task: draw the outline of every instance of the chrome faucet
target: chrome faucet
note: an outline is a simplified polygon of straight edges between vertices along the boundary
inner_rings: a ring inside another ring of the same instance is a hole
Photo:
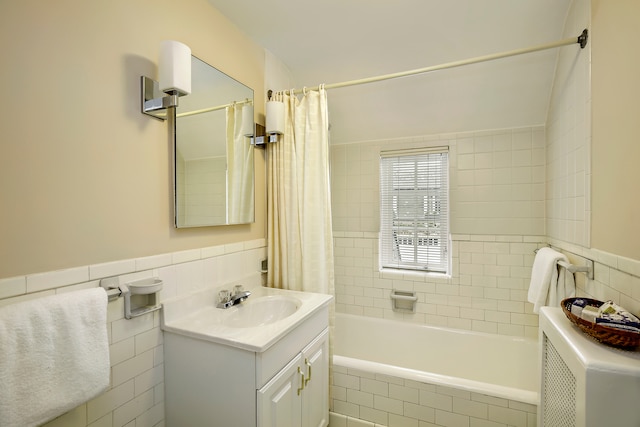
[[[232,293],[230,290],[223,290],[219,291],[218,296],[218,302],[216,306],[218,308],[226,309],[241,303],[248,298],[252,292],[243,290],[242,285],[235,285]]]

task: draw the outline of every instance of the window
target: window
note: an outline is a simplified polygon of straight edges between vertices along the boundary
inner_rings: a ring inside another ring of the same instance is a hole
[[[381,230],[380,243],[381,267],[390,268],[407,269],[446,273],[448,269],[449,238],[448,225],[448,147],[433,149],[407,150],[381,153],[380,169],[381,199]]]

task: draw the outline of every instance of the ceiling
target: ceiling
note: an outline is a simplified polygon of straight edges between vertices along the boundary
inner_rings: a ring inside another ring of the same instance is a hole
[[[325,0],[208,0],[211,4],[225,15],[256,42],[272,53],[288,67],[298,88],[329,84],[415,69],[552,42],[562,38],[563,26],[571,0]],[[536,125],[545,124],[558,49],[380,82],[328,90],[332,143],[339,143]],[[569,45],[560,49],[577,48]],[[289,88],[266,88],[276,90]]]

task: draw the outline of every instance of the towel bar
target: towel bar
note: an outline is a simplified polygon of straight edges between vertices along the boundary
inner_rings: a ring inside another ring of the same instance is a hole
[[[117,299],[122,296],[123,292],[120,288],[115,288],[117,289],[111,289],[106,291],[108,298],[108,302],[111,302]]]
[[[585,259],[586,265],[584,266],[579,266],[569,263],[562,261],[558,261],[557,265],[566,269],[570,272],[574,273],[578,272],[585,273],[589,279],[594,280],[594,261],[585,257],[566,250],[558,249],[563,252],[568,252],[578,256]],[[539,249],[535,249],[533,253],[537,253]],[[550,248],[553,247],[550,245],[546,245]]]
[[[120,285],[118,277],[111,277],[109,278],[101,279],[99,285],[106,290],[108,298],[108,302],[114,301],[121,297],[123,297],[130,291],[126,285]]]
[[[581,272],[586,274],[588,278],[592,280],[594,279],[593,262],[592,260],[586,259],[587,265],[585,266],[577,266],[573,264],[567,263],[563,261],[558,261],[557,264],[572,273]]]

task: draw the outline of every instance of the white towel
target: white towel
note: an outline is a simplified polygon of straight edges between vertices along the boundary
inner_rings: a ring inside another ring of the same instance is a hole
[[[4,427],[17,427],[36,426],[55,418],[104,392],[109,385],[110,367],[106,320],[107,297],[103,287],[55,295],[0,307],[0,424]]]
[[[553,284],[553,280],[550,284],[550,289],[547,301],[547,306],[559,307],[562,300],[566,298],[575,297],[575,278],[573,273],[562,267],[558,266],[559,269],[557,282],[554,291]],[[566,258],[565,256],[565,261],[569,262]]]
[[[538,313],[541,306],[558,306],[562,299],[575,296],[575,286],[573,274],[563,269],[563,274],[559,274],[557,262],[561,260],[568,263],[569,261],[565,255],[550,248],[545,247],[538,250],[534,260],[528,294],[528,301],[534,304],[533,312]]]

